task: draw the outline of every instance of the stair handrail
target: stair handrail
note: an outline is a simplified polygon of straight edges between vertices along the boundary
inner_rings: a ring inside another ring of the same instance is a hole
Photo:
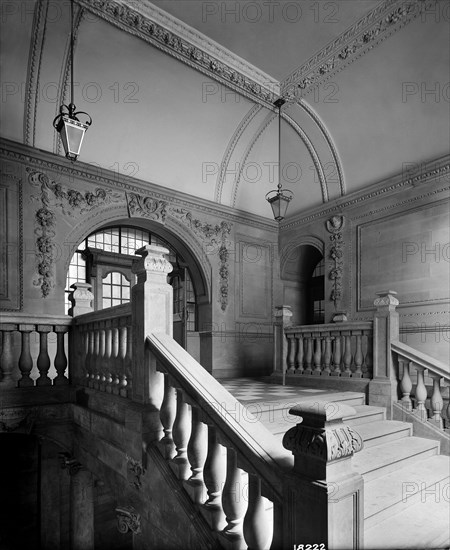
[[[411,361],[440,376],[447,380],[450,380],[450,369],[446,364],[410,346],[399,341],[391,342],[391,350],[397,354]]]
[[[154,333],[147,336],[146,344],[159,363],[158,369],[168,374],[188,397],[193,402],[198,405],[207,424],[211,423],[238,453],[239,458],[265,482],[275,497],[282,498],[282,474],[291,471],[294,463],[292,454],[284,448],[259,420],[236,399],[170,336],[164,333]]]

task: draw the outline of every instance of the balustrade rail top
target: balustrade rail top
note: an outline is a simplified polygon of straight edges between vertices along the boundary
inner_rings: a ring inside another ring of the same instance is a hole
[[[78,325],[87,323],[95,321],[100,321],[104,320],[117,318],[126,316],[131,315],[131,302],[127,303],[87,313],[74,317],[74,324]]]
[[[421,352],[401,342],[397,341],[398,342],[391,342],[391,347],[392,351],[413,362],[427,369],[432,372],[437,374],[448,380],[450,379],[450,369],[448,365]]]
[[[40,314],[16,313],[12,314],[0,313],[0,324],[29,324],[52,325],[71,325],[73,321],[72,317],[65,315]]]
[[[373,321],[349,321],[345,322],[310,325],[299,325],[289,326],[285,328],[285,334],[298,333],[323,332],[341,332],[351,330],[372,330],[373,326]]]
[[[293,455],[287,451],[263,425],[259,420],[238,401],[190,355],[171,337],[163,333],[148,335],[147,340],[148,345],[164,369],[176,382],[192,401],[197,403],[204,414],[229,442],[232,446],[251,466],[269,485],[280,496],[281,487],[280,470],[289,471],[293,468]]]

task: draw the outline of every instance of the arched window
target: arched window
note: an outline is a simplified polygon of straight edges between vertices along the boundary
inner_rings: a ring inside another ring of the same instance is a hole
[[[313,316],[312,323],[315,324],[320,324],[324,323],[324,277],[325,263],[323,257],[317,264],[312,274],[310,284],[310,288],[312,303]]]
[[[179,253],[164,239],[148,231],[136,228],[119,226],[103,229],[90,235],[81,243],[71,259],[67,275],[65,293],[65,304],[67,313],[71,305],[67,297],[71,291],[70,286],[77,281],[85,281],[93,284],[93,290],[95,298],[95,309],[101,309],[122,304],[130,301],[131,293],[131,287],[135,281],[135,277],[131,270],[132,263],[135,258],[135,251],[147,244],[153,244],[166,247],[169,251],[167,258],[173,265],[174,270],[169,279],[174,289],[174,316],[183,323],[183,331],[191,332],[196,330],[197,320],[196,294],[189,268]]]

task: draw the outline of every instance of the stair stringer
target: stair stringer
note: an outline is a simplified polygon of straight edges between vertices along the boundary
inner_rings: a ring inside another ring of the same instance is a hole
[[[443,431],[427,421],[422,421],[413,411],[409,411],[400,403],[393,403],[393,420],[398,420],[411,423],[413,426],[413,435],[427,439],[435,440],[440,442],[440,454],[443,455],[450,456],[450,437],[448,433]]]

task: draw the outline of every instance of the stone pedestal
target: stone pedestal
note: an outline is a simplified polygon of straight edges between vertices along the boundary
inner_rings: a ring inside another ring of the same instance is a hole
[[[93,483],[92,474],[83,468],[71,472],[70,498],[71,500],[71,550],[92,550],[94,547],[94,520]]]
[[[395,307],[400,303],[396,297],[397,292],[390,290],[378,292],[374,304],[377,309],[374,316],[373,337],[373,378],[369,384],[369,405],[385,407],[387,418],[392,420],[393,410],[392,412],[393,403],[398,400],[397,391],[398,382],[394,367],[392,360],[391,341],[399,341],[399,315]]]
[[[74,317],[93,311],[92,302],[94,300],[94,296],[92,292],[91,293],[92,286],[90,283],[80,282],[78,281],[70,286],[73,290],[69,295],[69,299],[72,305],[68,313]]]
[[[281,376],[284,384],[287,365],[286,361],[287,357],[288,344],[285,336],[284,329],[292,325],[292,317],[293,315],[291,307],[286,305],[282,305],[280,306],[276,306],[275,310],[273,327],[274,335],[273,369],[272,375],[279,378]]]
[[[133,356],[133,362],[132,371],[133,375],[132,392],[133,401],[154,405],[155,410],[159,410],[163,396],[163,375],[157,371],[155,361],[147,354],[144,343],[149,334],[162,332],[172,336],[173,332],[172,314],[173,310],[173,290],[166,277],[172,270],[172,266],[165,256],[170,251],[163,247],[152,245],[147,245],[135,252],[142,257],[133,264],[133,271],[137,276],[137,282],[132,288]]]
[[[284,447],[292,451],[295,460],[293,473],[285,478],[283,491],[285,496],[283,514],[283,548],[295,548],[299,545],[317,545],[329,549],[358,549],[363,547],[363,477],[352,469],[351,460],[354,453],[362,449],[363,443],[359,434],[343,423],[343,418],[355,414],[354,409],[344,404],[320,402],[316,403],[299,405],[290,410],[290,414],[301,417],[302,422],[287,432],[283,439]]]

